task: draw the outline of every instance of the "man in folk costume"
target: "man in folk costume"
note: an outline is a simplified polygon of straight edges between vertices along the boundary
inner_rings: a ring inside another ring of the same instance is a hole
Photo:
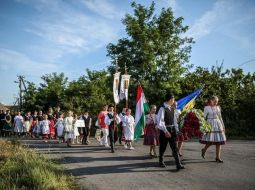
[[[110,142],[111,152],[113,153],[115,152],[114,147],[114,145],[118,138],[117,133],[117,124],[121,123],[120,122],[120,119],[118,115],[116,113],[113,106],[111,105],[110,104],[108,111],[107,116],[106,114],[105,121],[106,125],[108,125],[109,129],[109,134]]]
[[[106,146],[104,147],[109,147],[108,140],[109,131],[108,126],[105,122],[105,118],[108,112],[107,113],[108,107],[108,105],[104,105],[106,106],[103,106],[102,111],[100,111],[100,113],[98,115],[98,124],[101,129],[103,133],[103,138],[102,136],[100,144]]]
[[[168,142],[172,150],[174,159],[175,159],[176,165],[177,170],[182,169],[185,167],[181,164],[178,153],[176,138],[177,134],[176,127],[174,126],[177,126],[177,122],[174,116],[174,111],[173,107],[172,107],[175,101],[174,94],[170,93],[166,95],[165,101],[163,105],[160,109],[157,116],[157,126],[160,130],[159,143],[160,143],[159,152],[159,166],[162,167],[166,167],[163,160],[164,153],[166,149]]]
[[[88,111],[85,111],[84,115],[82,117],[84,121],[85,127],[83,127],[80,129],[83,136],[82,139],[82,144],[88,145],[89,143],[90,127],[91,129],[92,120],[91,116],[90,116]]]

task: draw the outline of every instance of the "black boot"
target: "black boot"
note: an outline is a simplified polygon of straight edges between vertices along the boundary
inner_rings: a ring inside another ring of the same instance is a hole
[[[181,164],[178,153],[176,152],[178,151],[174,152],[173,151],[173,155],[176,163],[176,168],[177,170],[184,169],[186,168]]]
[[[166,166],[163,160],[162,156],[160,156],[159,159],[159,167],[165,168]]]
[[[182,165],[180,165],[176,167],[177,170],[184,169],[186,168]]]

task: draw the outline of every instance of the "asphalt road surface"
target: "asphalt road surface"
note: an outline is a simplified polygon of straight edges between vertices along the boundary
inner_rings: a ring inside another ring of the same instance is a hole
[[[182,161],[185,167],[185,170],[176,171],[173,157],[171,155],[170,147],[168,147],[165,156],[165,162],[168,168],[158,168],[158,158],[150,158],[148,153],[149,147],[142,145],[142,140],[134,144],[135,150],[127,150],[121,145],[116,145],[116,153],[110,153],[110,149],[99,145],[93,138],[90,145],[74,145],[70,148],[66,148],[66,144],[59,144],[54,140],[46,143],[41,140],[23,140],[23,143],[27,144],[30,148],[34,148],[49,156],[59,160],[63,164],[67,171],[76,176],[81,186],[89,190],[170,190],[168,189],[179,190],[183,189],[192,190],[215,190],[219,189],[230,190],[244,190],[248,189],[255,190],[255,141],[229,141],[223,146],[222,153],[222,158],[225,163],[215,163],[215,146],[209,147],[205,160],[201,156],[201,151],[202,145],[195,141],[185,143],[183,153]]]

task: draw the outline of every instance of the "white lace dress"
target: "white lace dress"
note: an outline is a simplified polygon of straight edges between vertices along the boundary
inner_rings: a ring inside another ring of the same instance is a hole
[[[216,144],[222,145],[226,143],[225,128],[222,118],[221,113],[220,107],[218,106],[206,106],[204,109],[204,116],[209,123],[210,123],[212,127],[212,131],[208,133],[203,134],[203,135],[200,141],[203,144],[209,143],[211,144],[218,145]]]
[[[135,121],[133,116],[129,115],[130,116],[123,116],[121,119],[123,124],[122,124],[124,132],[125,140],[128,141],[133,141],[134,139],[134,129]]]

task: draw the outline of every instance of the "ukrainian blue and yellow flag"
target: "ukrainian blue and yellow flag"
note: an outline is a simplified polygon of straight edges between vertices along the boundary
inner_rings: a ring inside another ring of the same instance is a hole
[[[180,111],[187,110],[188,110],[194,107],[195,105],[195,101],[196,99],[202,91],[203,89],[203,87],[199,89],[185,97],[177,101],[177,109],[182,110]]]

